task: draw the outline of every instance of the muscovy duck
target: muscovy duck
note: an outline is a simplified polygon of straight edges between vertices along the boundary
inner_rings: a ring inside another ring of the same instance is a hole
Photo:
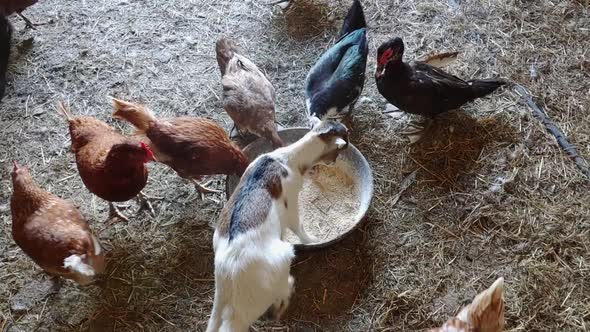
[[[366,32],[366,24],[362,7],[359,0],[354,0],[343,23],[339,41],[325,52],[311,69],[306,78],[306,102],[310,123],[314,126],[322,120],[329,118],[339,118],[350,114],[363,89],[364,85],[368,47]]]
[[[406,112],[424,116],[429,120],[444,112],[459,108],[464,104],[478,98],[488,95],[503,85],[505,81],[498,79],[471,80],[466,81],[424,62],[417,62],[411,65],[403,62],[404,44],[402,38],[396,37],[382,44],[378,49],[375,77],[378,89],[382,96],[393,105]],[[410,139],[413,144],[419,137]]]

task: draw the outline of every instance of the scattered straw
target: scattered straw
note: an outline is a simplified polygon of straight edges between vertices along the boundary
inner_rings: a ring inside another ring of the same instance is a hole
[[[373,81],[377,45],[395,35],[405,38],[407,60],[441,52],[460,51],[458,59],[444,69],[465,79],[500,76],[524,85],[585,159],[590,159],[590,115],[588,39],[589,1],[456,0],[360,0],[366,9],[370,51],[365,88],[355,110],[351,141],[367,157],[375,175],[375,195],[364,226],[338,244],[319,251],[299,253],[293,268],[296,289],[285,318],[279,322],[258,322],[257,331],[415,331],[440,325],[500,275],[506,279],[506,328],[511,331],[585,331],[590,325],[590,189],[586,179],[512,91],[505,89],[463,107],[464,115],[439,120],[438,135],[415,146],[409,146],[401,133],[407,125],[380,114],[386,106]],[[10,163],[14,158],[30,168],[41,185],[62,197],[74,200],[94,228],[100,228],[107,213],[107,204],[89,194],[82,184],[70,153],[67,125],[54,109],[58,100],[65,99],[74,114],[93,115],[129,133],[128,125],[110,120],[111,107],[106,95],[147,103],[158,116],[199,115],[213,119],[229,130],[232,124],[220,105],[221,84],[214,52],[215,41],[221,34],[231,37],[268,76],[277,92],[277,121],[289,126],[306,124],[303,85],[308,70],[334,38],[351,1],[315,0],[311,9],[283,13],[276,7],[264,5],[273,0],[81,1],[40,1],[24,13],[35,22],[52,22],[29,31],[18,18],[9,18],[15,24],[15,44],[34,36],[32,48],[13,48],[7,77],[9,84],[0,107],[0,269],[0,299],[9,299],[34,278],[38,269],[16,246],[10,236]],[[156,216],[134,215],[135,205],[124,212],[131,216],[131,223],[118,223],[100,236],[110,253],[106,277],[98,286],[77,287],[68,282],[57,295],[20,316],[11,312],[6,301],[0,301],[0,328],[29,331],[175,331],[204,330],[211,310],[214,287],[210,224],[214,224],[222,204],[199,200],[194,188],[165,167],[151,165],[146,193],[167,198],[155,204]],[[403,191],[402,180],[417,169],[417,180],[401,194],[395,206],[393,198]],[[449,148],[450,143],[467,141],[469,149]],[[222,190],[224,181],[218,180],[211,185]],[[433,177],[410,158],[437,175]],[[434,146],[445,150],[448,156],[433,150]],[[312,0],[293,0],[300,3],[304,6]]]

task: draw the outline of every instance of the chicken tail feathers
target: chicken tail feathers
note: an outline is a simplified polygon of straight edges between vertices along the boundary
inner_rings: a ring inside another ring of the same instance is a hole
[[[430,55],[419,61],[422,62],[434,67],[441,68],[448,66],[452,62],[456,61],[459,53],[459,52],[454,51],[456,52],[448,52]]]
[[[364,14],[362,6],[359,0],[354,0],[352,5],[349,10],[343,22],[339,37],[342,37],[356,30],[367,27]]]
[[[471,304],[462,310],[457,317],[457,318],[468,323],[479,330],[492,331],[503,331],[504,323],[504,278],[498,278],[490,287],[476,296]]]
[[[73,117],[72,116],[68,108],[63,101],[59,101],[57,107],[58,112],[65,116],[68,121],[72,120]]]
[[[149,127],[151,123],[156,121],[156,119],[144,106],[114,98],[112,99],[114,111],[112,117],[116,119],[126,121],[130,123],[140,131],[146,132]]]
[[[493,92],[501,86],[507,83],[503,80],[497,79],[485,79],[481,80],[472,80],[467,83],[472,87],[473,98],[478,98],[483,97]]]
[[[219,67],[222,75],[225,75],[226,70],[228,62],[233,58],[235,53],[237,52],[237,48],[234,42],[229,39],[222,37],[216,43],[216,56]]]

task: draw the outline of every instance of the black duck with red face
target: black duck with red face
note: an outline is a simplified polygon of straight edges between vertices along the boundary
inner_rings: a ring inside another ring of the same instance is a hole
[[[420,61],[412,65],[403,62],[404,44],[401,38],[397,37],[382,44],[378,49],[375,77],[379,92],[392,104],[405,112],[422,115],[431,118],[441,113],[461,107],[462,105],[475,99],[490,94],[506,82],[496,79],[474,80],[466,81]]]

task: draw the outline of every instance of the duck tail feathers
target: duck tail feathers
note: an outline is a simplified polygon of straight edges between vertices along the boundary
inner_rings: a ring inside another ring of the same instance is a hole
[[[340,33],[340,38],[356,30],[366,27],[366,23],[364,14],[362,6],[359,0],[354,0],[352,5],[349,10],[344,20]]]
[[[479,98],[487,95],[493,92],[501,86],[507,83],[503,80],[499,79],[483,79],[481,80],[472,80],[468,82],[470,86],[471,85],[474,98]]]

